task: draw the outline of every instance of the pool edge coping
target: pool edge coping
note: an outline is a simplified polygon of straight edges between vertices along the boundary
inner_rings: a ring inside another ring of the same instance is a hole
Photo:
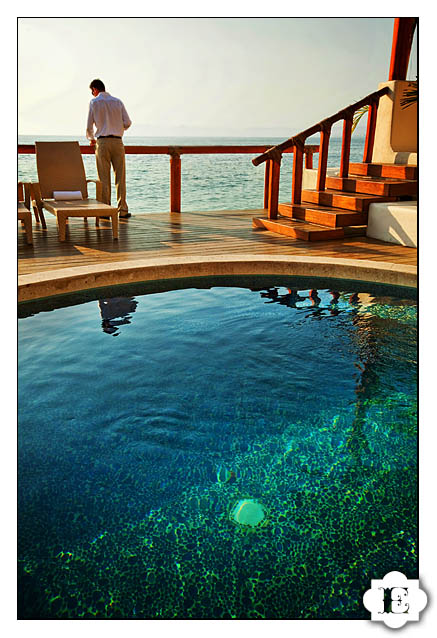
[[[27,301],[107,286],[158,280],[227,275],[279,275],[334,278],[417,288],[417,266],[374,261],[375,260],[278,255],[235,254],[222,256],[196,256],[155,258],[102,263],[70,267],[23,275],[18,275],[18,302]]]

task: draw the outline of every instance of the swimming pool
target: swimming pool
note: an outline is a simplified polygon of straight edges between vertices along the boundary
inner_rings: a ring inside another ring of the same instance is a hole
[[[342,283],[259,277],[248,287],[238,279],[231,288],[223,280],[177,283],[179,289],[144,293],[139,286],[92,293],[94,298],[51,300],[52,306],[23,305],[19,322],[19,373],[18,488],[19,618],[368,618],[361,599],[371,580],[395,569],[417,579],[417,305],[412,293]]]

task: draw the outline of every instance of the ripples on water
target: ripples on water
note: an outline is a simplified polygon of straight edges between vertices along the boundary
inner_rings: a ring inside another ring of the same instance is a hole
[[[183,211],[255,209],[263,206],[264,178],[264,166],[254,167],[251,161],[254,157],[249,154],[233,155],[183,155],[181,162],[181,195]],[[144,213],[163,212],[169,209],[170,178],[169,157],[162,155],[126,155],[128,205],[132,213]],[[125,137],[125,145],[228,145],[272,145],[285,141],[280,138],[131,138]],[[281,169],[280,196],[283,201],[289,201],[291,193],[292,154],[284,154]],[[24,181],[37,181],[35,155],[20,154],[18,158],[18,178]],[[341,139],[331,138],[328,166],[340,166]],[[20,143],[34,143],[35,139],[52,141],[74,139],[85,145],[89,144],[85,138],[35,136],[20,136]],[[362,161],[364,138],[354,137],[351,146],[351,162]],[[97,175],[94,156],[84,154],[83,158],[88,179],[96,179]],[[306,140],[308,144],[318,144],[319,139]],[[90,195],[94,196],[93,185],[90,185]],[[317,166],[317,154],[314,154],[314,166]],[[114,187],[112,193],[112,201],[116,201]]]
[[[19,618],[367,618],[360,599],[371,579],[395,568],[417,579],[416,534],[416,303],[349,292],[295,290],[273,286],[256,290],[216,287],[100,300],[38,314],[19,320]],[[245,499],[261,504],[266,514],[262,526],[247,528],[230,520],[236,504]]]

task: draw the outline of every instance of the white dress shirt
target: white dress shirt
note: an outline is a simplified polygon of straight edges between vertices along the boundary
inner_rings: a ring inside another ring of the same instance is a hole
[[[89,140],[95,139],[95,137],[112,135],[122,137],[125,130],[130,127],[131,121],[125,108],[121,100],[110,95],[107,91],[100,93],[90,101],[86,135]],[[94,134],[94,125],[96,129]]]

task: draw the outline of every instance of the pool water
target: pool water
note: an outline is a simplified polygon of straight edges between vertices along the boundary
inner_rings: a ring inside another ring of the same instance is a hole
[[[417,428],[416,301],[350,290],[296,289],[290,286],[194,288],[134,296],[120,294],[19,319],[18,540],[18,616],[22,619],[170,619],[204,619],[369,618],[361,599],[371,580],[395,569],[417,579]]]

